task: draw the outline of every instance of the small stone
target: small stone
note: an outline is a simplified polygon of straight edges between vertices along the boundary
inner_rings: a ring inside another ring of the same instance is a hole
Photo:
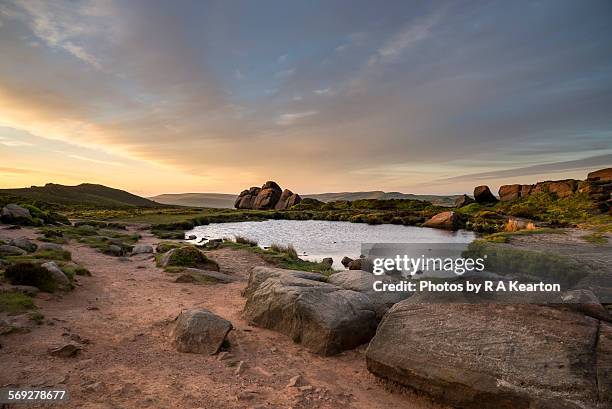
[[[90,393],[97,393],[101,392],[104,388],[104,385],[100,382],[94,382],[83,387],[83,391]]]
[[[296,375],[290,379],[288,385],[287,383],[287,387],[296,387],[298,388],[307,384],[301,375]]]
[[[239,361],[234,372],[235,375],[239,375],[243,373],[247,369],[247,365],[245,361]]]
[[[225,351],[222,351],[218,354],[217,359],[218,361],[222,361],[225,360],[232,358],[232,356],[229,352]]]
[[[310,391],[314,388],[310,385],[306,385],[298,387],[298,390],[303,391],[301,392]]]
[[[78,362],[76,366],[80,369],[83,369],[95,363],[93,359],[83,359]]]
[[[48,351],[50,355],[60,357],[72,357],[77,355],[81,349],[81,347],[73,343],[69,343],[59,347],[51,348]]]

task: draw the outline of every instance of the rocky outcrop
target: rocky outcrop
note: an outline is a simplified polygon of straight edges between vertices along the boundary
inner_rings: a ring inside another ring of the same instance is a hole
[[[387,310],[395,304],[409,297],[411,294],[407,292],[391,291],[374,291],[374,284],[377,280],[383,283],[398,283],[400,279],[386,275],[374,275],[370,272],[359,270],[348,270],[332,274],[329,278],[327,282],[345,289],[359,292],[368,296],[374,305],[379,319],[383,317]]]
[[[301,202],[301,197],[297,194],[294,193],[288,189],[285,189],[282,193],[279,200],[275,205],[275,209],[280,210],[287,209]]]
[[[374,334],[378,323],[376,308],[367,295],[324,282],[324,276],[308,273],[264,267],[254,267],[245,293],[247,297],[244,311],[245,316],[251,323],[283,333],[313,352],[322,355],[333,355],[345,350],[354,348],[369,341]]]
[[[448,211],[437,214],[422,224],[425,227],[438,228],[440,229],[455,230],[461,227],[461,218],[456,212],[452,211]]]
[[[267,181],[262,187],[260,191],[256,197],[253,205],[253,209],[264,210],[273,209],[278,201],[279,201],[282,194],[282,190],[277,183],[272,181]]]
[[[460,208],[475,202],[471,197],[465,194],[463,194],[456,199],[454,203],[455,207]]]
[[[239,209],[267,210],[272,209],[282,210],[287,209],[301,202],[301,197],[288,189],[282,190],[276,182],[268,181],[261,188],[255,187],[242,191],[236,200],[234,206]]]
[[[183,352],[213,355],[219,351],[223,344],[227,335],[233,328],[231,322],[205,309],[192,309],[181,312],[176,321],[176,325],[172,333],[173,340],[178,351]]]
[[[501,201],[507,201],[515,199],[521,197],[522,185],[518,184],[514,184],[510,185],[506,185],[500,186],[498,193]]]
[[[608,182],[612,182],[612,168],[606,168],[604,169],[603,169],[591,172],[587,175],[587,180],[592,181]]]
[[[492,194],[488,186],[484,185],[474,187],[474,198],[477,203],[481,204],[494,203],[498,201],[496,197]]]
[[[386,314],[366,352],[367,368],[376,376],[390,380],[428,394],[437,400],[459,408],[495,409],[609,407],[610,397],[610,338],[609,325],[577,312],[529,304],[420,304],[408,299],[393,306]]]
[[[238,209],[254,209],[255,200],[257,196],[262,189],[258,187],[250,187],[252,188],[242,191],[236,200],[234,207]]]

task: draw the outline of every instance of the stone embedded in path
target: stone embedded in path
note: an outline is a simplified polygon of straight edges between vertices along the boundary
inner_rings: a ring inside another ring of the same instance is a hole
[[[76,344],[72,342],[58,347],[53,347],[49,348],[48,353],[53,356],[62,357],[72,357],[77,355],[82,348]]]
[[[311,274],[315,279],[307,279],[308,275],[303,272],[264,267],[254,267],[245,293],[247,297],[244,311],[245,316],[251,323],[283,333],[313,352],[322,355],[333,355],[345,350],[354,348],[369,341],[374,334],[378,323],[375,304],[365,295],[361,293],[323,282],[324,276]]]
[[[17,238],[10,241],[9,244],[10,245],[20,248],[28,252],[33,252],[37,250],[38,246],[27,238],[25,237],[20,237],[22,238]]]
[[[224,283],[229,283],[237,280],[235,278],[227,274],[216,271],[198,269],[194,268],[186,268],[181,271],[181,275],[174,282],[191,282],[206,281]]]
[[[132,250],[132,255],[153,253],[154,251],[152,246],[148,244],[136,244]]]
[[[417,303],[408,298],[392,307],[385,316],[366,352],[367,368],[373,374],[430,395],[434,399],[458,408],[499,409],[554,408],[609,407],[610,397],[604,390],[610,385],[610,345],[607,337],[608,324],[576,312],[529,304],[455,304]],[[602,368],[597,368],[601,359],[605,360]],[[599,345],[597,353],[594,345]]]
[[[1,246],[0,244],[0,256],[17,256],[24,255],[28,252],[18,247],[10,245],[6,245],[2,244]]]
[[[175,345],[179,352],[184,352],[206,354],[212,355],[218,352],[223,344],[226,337],[233,327],[230,322],[206,309],[191,309],[181,312],[176,321],[176,325],[172,333]]]

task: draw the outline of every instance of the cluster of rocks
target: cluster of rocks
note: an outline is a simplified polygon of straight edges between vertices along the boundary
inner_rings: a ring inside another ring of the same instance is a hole
[[[8,204],[0,210],[0,218],[4,221],[10,221],[22,219],[27,219],[31,218],[31,214],[29,210],[20,206],[16,204]]]
[[[488,204],[495,203],[499,200],[504,201],[508,201],[544,192],[549,192],[554,194],[560,198],[568,197],[576,193],[586,193],[604,210],[610,206],[610,196],[612,192],[612,168],[606,168],[588,174],[585,181],[570,179],[539,182],[535,184],[512,184],[500,186],[498,193],[499,199],[492,194],[488,186],[484,185],[478,186],[474,189],[473,198],[465,194],[459,197],[455,201],[455,207],[462,207],[475,202],[481,204]]]
[[[301,198],[298,194],[294,193],[288,189],[282,190],[276,182],[271,181],[267,181],[261,188],[257,187],[252,187],[246,190],[242,191],[236,200],[234,207],[238,209],[268,210],[273,209],[282,210],[287,209],[301,202]]]
[[[376,276],[363,270],[348,270],[336,273],[327,278],[321,274],[257,266],[252,271],[243,295],[247,298],[243,314],[251,324],[281,332],[317,355],[333,355],[369,342],[366,353],[367,369],[376,376],[428,394],[438,401],[460,408],[605,408],[612,400],[612,330],[610,315],[591,293],[587,303],[571,306],[524,304],[441,303],[428,298],[427,294],[413,295],[407,292],[377,292],[373,290],[374,280],[396,283],[398,279],[388,276]],[[219,337],[230,327],[220,324]]]

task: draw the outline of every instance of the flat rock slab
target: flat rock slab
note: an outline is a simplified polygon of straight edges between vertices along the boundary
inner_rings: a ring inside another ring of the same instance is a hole
[[[398,283],[401,279],[385,275],[375,275],[369,272],[361,270],[346,270],[331,275],[327,282],[331,284],[336,285],[345,289],[359,292],[368,296],[374,305],[376,309],[378,317],[381,318],[391,306],[409,297],[412,293],[406,292],[374,291],[374,285],[376,281],[380,281],[384,283]]]
[[[235,278],[227,274],[216,271],[209,270],[205,270],[193,268],[187,268],[181,271],[184,274],[192,275],[200,277],[206,280],[207,279],[211,281],[223,283],[229,283],[237,280]]]
[[[317,274],[263,267],[255,267],[252,272],[246,292],[247,298],[244,312],[247,319],[253,324],[283,333],[313,352],[322,355],[332,355],[358,346],[369,341],[375,333],[378,321],[375,307],[369,298],[364,294],[323,282],[324,277]]]
[[[183,311],[178,317],[172,334],[177,350],[181,352],[195,353],[213,355],[219,351],[227,335],[233,328],[231,322],[205,309],[192,309]]]
[[[458,408],[491,408],[495,409],[609,407],[609,382],[606,390],[598,379],[609,375],[610,345],[603,342],[599,343],[601,352],[596,352],[600,321],[576,312],[535,305],[431,304],[419,304],[408,298],[392,307],[385,316],[367,350],[366,359],[368,370],[377,376],[393,381],[430,395],[435,399]],[[608,363],[601,364],[601,359]]]

